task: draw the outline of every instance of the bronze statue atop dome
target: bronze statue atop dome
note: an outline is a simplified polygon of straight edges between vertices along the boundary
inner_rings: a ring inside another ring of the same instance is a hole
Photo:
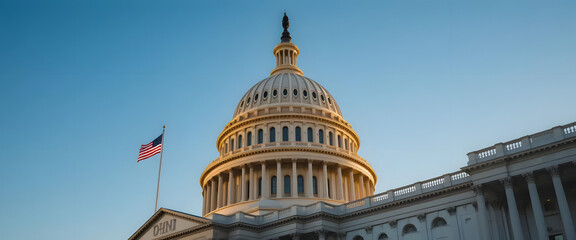
[[[291,38],[290,34],[287,29],[289,28],[289,19],[285,12],[284,11],[284,16],[282,21],[282,25],[284,29],[283,34],[282,32],[281,42],[291,42]]]

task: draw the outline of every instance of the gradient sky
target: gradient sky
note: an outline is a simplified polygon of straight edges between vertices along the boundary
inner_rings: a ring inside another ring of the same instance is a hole
[[[290,31],[301,52],[298,63],[305,75],[317,81],[330,91],[361,139],[360,153],[378,173],[377,193],[456,171],[467,164],[466,153],[547,129],[576,121],[576,1],[464,1],[460,0],[355,2],[351,1],[312,2],[308,1],[150,1],[144,0],[52,1],[2,0],[0,4],[0,186],[0,231],[4,239],[127,239],[153,214],[158,168],[158,156],[136,163],[139,146],[156,138],[166,124],[165,144],[159,206],[197,215],[201,214],[202,199],[199,177],[205,167],[219,155],[215,145],[217,136],[230,119],[239,100],[252,85],[267,77],[276,63],[271,49],[280,42],[282,12],[286,10],[291,20]]]

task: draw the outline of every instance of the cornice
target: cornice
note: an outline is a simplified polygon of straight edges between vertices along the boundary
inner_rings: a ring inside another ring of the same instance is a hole
[[[301,152],[310,152],[330,155],[345,159],[353,162],[362,166],[366,169],[371,173],[374,180],[375,185],[378,179],[374,170],[368,163],[368,162],[360,157],[355,157],[335,151],[331,150],[321,149],[317,149],[306,147],[269,147],[271,148],[266,148],[254,150],[244,151],[227,157],[220,160],[217,159],[209,164],[206,168],[201,175],[200,181],[201,187],[204,184],[206,175],[218,167],[222,165],[233,161],[237,159],[264,153],[281,152],[290,152],[294,151]]]
[[[329,124],[333,124],[342,129],[346,132],[352,136],[357,144],[357,148],[361,147],[360,146],[360,140],[356,132],[352,128],[351,126],[347,126],[339,122],[329,118],[312,115],[305,114],[283,113],[276,113],[268,115],[249,118],[231,124],[227,124],[224,130],[220,134],[217,139],[216,146],[219,151],[222,142],[224,137],[233,132],[243,127],[263,121],[268,120],[275,120],[279,119],[283,120],[292,119],[308,119]]]

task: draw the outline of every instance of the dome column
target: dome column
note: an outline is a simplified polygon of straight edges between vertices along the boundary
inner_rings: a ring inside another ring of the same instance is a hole
[[[322,162],[323,172],[323,178],[324,194],[324,198],[330,198],[329,194],[328,177],[327,164],[326,162]]]
[[[338,200],[342,200],[344,199],[343,194],[343,185],[342,170],[340,165],[338,165],[337,168],[338,180],[337,178],[338,184],[338,188],[337,195],[338,193],[337,198]]]
[[[359,177],[360,194],[360,198],[362,198],[366,196],[367,195],[365,191],[366,190],[363,176],[361,173]]]
[[[277,181],[276,180],[277,184],[276,190],[277,189],[276,197],[278,198],[282,198],[283,196],[284,180],[282,176],[282,172],[281,168],[282,164],[280,159],[277,159],[277,175],[276,173]]]
[[[354,176],[353,169],[350,169],[349,176],[349,185],[350,185],[349,189],[349,193],[350,197],[349,201],[353,201],[357,199],[356,198],[355,193],[356,193],[354,184]]]
[[[248,188],[249,194],[249,199],[250,201],[255,199],[254,196],[255,190],[254,185],[254,172],[253,167],[254,166],[250,165],[249,174],[249,190]]]
[[[241,190],[241,197],[240,202],[246,201],[246,188],[245,190],[246,182],[245,180],[246,168],[244,164],[242,167],[240,188]]]
[[[266,171],[266,163],[265,161],[261,163],[262,169],[262,173],[261,192],[261,199],[265,199],[269,198],[270,194],[269,193],[268,179]]]
[[[234,190],[233,192],[234,186],[234,180],[233,169],[231,169],[229,170],[228,189],[228,198],[227,205],[232,205],[230,204],[234,203]]]
[[[298,175],[297,174],[297,163],[295,159],[293,159],[292,164],[292,179],[291,177],[292,183],[292,187],[291,185],[292,190],[291,193],[292,197],[297,198],[298,196],[297,179]]]
[[[307,176],[306,193],[306,197],[312,198],[314,197],[313,192],[313,171],[312,166],[313,168],[312,162],[310,159],[308,162],[308,172]]]
[[[210,180],[211,184],[211,192],[210,203],[210,207],[209,212],[210,212],[216,209],[216,197],[216,183],[213,178]]]
[[[218,185],[217,202],[217,208],[219,208],[223,206],[223,187],[223,179],[222,174],[219,174],[218,177]]]

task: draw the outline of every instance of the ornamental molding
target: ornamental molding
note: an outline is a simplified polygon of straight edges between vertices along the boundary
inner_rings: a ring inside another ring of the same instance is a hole
[[[369,164],[364,159],[360,160],[351,156],[334,151],[322,149],[315,149],[300,147],[275,147],[273,148],[269,148],[254,150],[243,152],[218,160],[218,159],[209,164],[204,171],[201,176],[200,181],[201,186],[203,186],[208,173],[225,164],[234,161],[234,160],[263,153],[284,152],[290,152],[294,151],[301,152],[310,152],[330,155],[342,158],[353,162],[360,165],[366,169],[370,172],[374,180],[374,185],[377,181],[377,177],[375,172]],[[247,163],[243,163],[236,166],[229,168],[240,167]],[[271,158],[270,161],[273,161],[277,158]],[[255,160],[255,162],[262,161],[260,160]]]
[[[288,119],[308,119],[327,124],[331,124],[347,133],[352,136],[357,144],[357,148],[361,147],[360,146],[360,140],[356,132],[352,128],[351,126],[347,126],[339,122],[329,118],[311,115],[303,114],[297,114],[275,113],[272,115],[262,116],[258,117],[250,118],[234,123],[229,123],[221,133],[217,139],[216,146],[218,150],[220,150],[220,146],[226,137],[233,132],[242,128],[262,121],[269,120],[282,120],[284,121]]]

